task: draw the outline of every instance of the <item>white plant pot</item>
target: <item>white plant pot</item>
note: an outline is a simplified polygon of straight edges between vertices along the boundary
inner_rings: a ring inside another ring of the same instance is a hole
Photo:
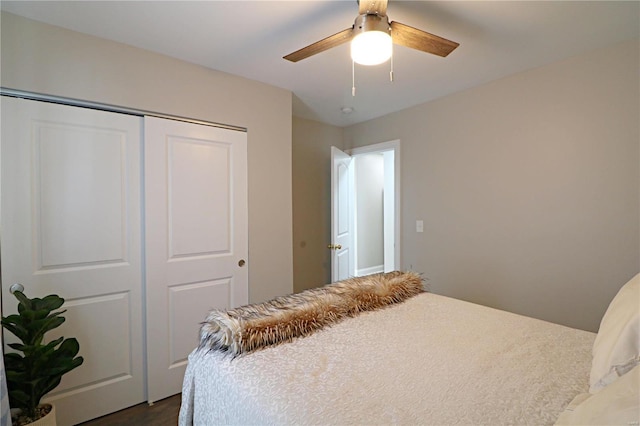
[[[51,405],[51,411],[45,416],[41,418],[36,421],[29,424],[29,426],[55,426],[57,425],[56,420],[56,414],[55,405],[51,403],[47,403],[44,405]]]
[[[56,412],[55,405],[51,403],[44,403],[43,405],[51,405],[51,411],[45,416],[35,421],[36,422],[29,423],[25,426],[57,426],[56,417]],[[11,409],[12,415],[20,412],[20,409]]]

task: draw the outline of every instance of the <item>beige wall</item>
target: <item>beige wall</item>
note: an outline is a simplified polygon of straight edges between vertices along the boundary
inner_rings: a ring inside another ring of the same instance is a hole
[[[423,273],[432,291],[595,332],[609,302],[619,288],[640,269],[640,133],[639,44],[635,41],[596,51],[516,75],[352,127],[344,130],[345,146],[351,148],[400,138],[402,149],[402,242],[403,266]],[[415,233],[415,220],[424,219],[424,233]]]
[[[292,158],[293,180],[293,241],[294,289],[297,292],[331,282],[330,253],[326,246],[330,243],[330,171],[331,145],[342,148],[342,129],[337,127],[305,119],[293,117],[293,154]]]
[[[1,83],[3,87],[98,102],[239,126],[248,128],[249,257],[250,302],[256,302],[292,292],[293,286],[292,255],[291,92],[268,85],[219,72],[140,49],[29,20],[2,12],[1,32]]]

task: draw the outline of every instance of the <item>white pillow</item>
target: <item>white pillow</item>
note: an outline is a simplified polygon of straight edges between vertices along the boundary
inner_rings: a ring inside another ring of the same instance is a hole
[[[640,418],[640,366],[636,366],[628,373],[596,394],[580,394],[559,417],[555,426],[566,425],[637,425]]]
[[[601,322],[599,330],[593,346],[593,357],[590,375],[590,393],[596,393],[633,368],[640,363],[640,274],[638,274],[622,287],[610,304]]]

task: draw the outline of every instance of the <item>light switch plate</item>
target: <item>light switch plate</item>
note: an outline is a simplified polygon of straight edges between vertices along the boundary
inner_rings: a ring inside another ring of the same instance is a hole
[[[423,220],[417,220],[416,223],[416,232],[421,233],[423,232],[424,228]]]

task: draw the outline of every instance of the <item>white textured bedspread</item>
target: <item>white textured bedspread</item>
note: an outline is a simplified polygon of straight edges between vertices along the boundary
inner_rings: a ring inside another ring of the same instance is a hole
[[[367,312],[309,336],[234,359],[223,356],[218,352],[194,351],[190,356],[184,382],[179,425],[254,424],[425,424],[532,425],[553,424],[566,405],[579,393],[587,392],[594,333],[577,330],[425,292],[405,302],[379,311]]]

